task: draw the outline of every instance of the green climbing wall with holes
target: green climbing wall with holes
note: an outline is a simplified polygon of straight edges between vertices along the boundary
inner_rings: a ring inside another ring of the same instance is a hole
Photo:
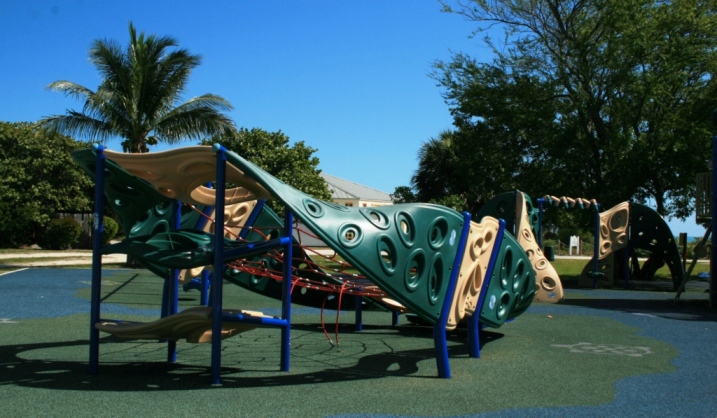
[[[631,249],[642,249],[650,251],[654,257],[658,258],[666,263],[670,270],[675,290],[679,287],[685,274],[678,248],[671,230],[662,217],[654,210],[646,206],[635,203],[630,203],[629,215],[630,219],[630,230],[629,245]]]
[[[489,216],[505,220],[506,224],[506,230],[512,234],[514,234],[516,223],[516,193],[522,193],[518,191],[513,191],[500,194],[489,201],[480,209],[476,218],[477,223],[485,216]],[[538,232],[539,220],[538,209],[534,206],[532,201],[528,195],[523,193],[526,202],[526,207],[531,226],[534,232]]]
[[[387,293],[414,313],[430,323],[437,323],[456,256],[464,220],[461,214],[446,207],[427,204],[409,204],[362,208],[346,207],[315,199],[283,183],[233,152],[227,152],[227,161],[263,186],[288,207],[312,232]]]
[[[252,265],[262,272],[255,274],[251,272],[228,267],[225,272],[224,277],[227,281],[266,296],[278,299],[282,299],[282,286],[280,282],[266,275],[266,270],[271,271],[280,276],[283,266],[282,248],[277,249],[264,253],[244,262],[245,265]],[[327,298],[327,293],[321,290],[299,286],[292,293],[292,303],[306,306],[319,307],[323,306],[328,309],[340,309],[351,310],[355,308],[356,298],[347,297],[342,299],[341,307],[338,303],[338,298]],[[295,274],[304,279],[319,282],[323,282],[340,286],[344,277],[337,273],[328,273],[322,270],[317,266],[309,266],[308,261],[309,256],[301,246],[296,244],[296,238],[293,250],[293,265]],[[276,237],[283,233],[283,221],[269,206],[263,206],[246,237],[249,242],[259,242],[264,240],[268,237]],[[365,307],[372,307],[376,304],[369,300],[364,300]],[[354,277],[348,278],[355,281]]]
[[[105,182],[104,189],[108,204],[119,219],[122,228],[128,238],[152,235],[171,231],[172,210],[173,204],[172,200],[162,195],[152,186],[143,180],[129,173],[110,160],[105,159]],[[73,151],[72,157],[94,181],[96,174],[96,151],[92,148]],[[193,228],[199,219],[200,215],[193,211],[182,213],[181,228]],[[169,268],[144,261],[143,265],[157,275],[164,278],[168,277]]]
[[[528,256],[511,234],[504,234],[498,253],[492,275],[487,287],[480,315],[480,322],[490,327],[500,327],[506,320],[516,317],[526,310],[532,302],[535,294],[535,276]]]

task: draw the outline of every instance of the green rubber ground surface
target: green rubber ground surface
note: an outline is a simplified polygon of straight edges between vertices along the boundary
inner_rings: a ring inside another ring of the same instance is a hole
[[[0,276],[0,416],[230,416],[237,417],[417,416],[715,416],[717,405],[716,316],[707,308],[703,282],[692,284],[680,305],[673,305],[673,292],[567,289],[565,302],[558,305],[534,303],[525,314],[498,329],[487,329],[482,334],[481,359],[467,357],[466,330],[458,329],[449,336],[451,379],[438,379],[431,328],[413,325],[402,316],[397,327],[390,327],[390,314],[364,311],[364,331],[353,332],[353,313],[341,312],[337,349],[323,334],[319,309],[294,306],[290,372],[279,372],[279,330],[259,328],[224,341],[222,387],[210,387],[210,346],[178,342],[177,363],[166,363],[166,344],[152,341],[125,341],[103,334],[100,350],[100,374],[88,375],[89,298],[89,270],[32,269]],[[105,271],[103,316],[133,320],[155,320],[162,282],[143,270]],[[224,306],[278,314],[279,302],[233,286],[226,286]],[[336,311],[324,312],[327,333],[335,340]],[[197,306],[198,292],[181,293],[181,308]]]

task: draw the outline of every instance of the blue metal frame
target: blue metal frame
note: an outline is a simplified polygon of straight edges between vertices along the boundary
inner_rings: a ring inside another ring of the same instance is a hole
[[[104,201],[105,167],[105,162],[104,147],[100,145],[95,145],[96,160],[95,171],[95,197],[93,227],[93,246],[92,269],[91,297],[89,359],[90,374],[96,374],[98,371],[99,355],[99,331],[95,326],[100,319],[102,261],[101,249],[102,244]]]
[[[593,286],[596,290],[598,287],[599,259],[600,237],[600,221],[599,204],[596,202],[594,205],[595,220],[594,233],[594,250],[593,273]]]
[[[453,295],[455,292],[457,281],[470,228],[470,223],[471,215],[465,211],[463,214],[464,221],[457,247],[457,253],[454,262],[450,279],[446,291],[440,316],[433,328],[434,344],[439,378],[450,378],[451,376],[447,345],[446,328],[453,299]]]
[[[499,218],[499,228],[493,248],[493,250],[482,286],[475,312],[468,320],[468,341],[469,357],[480,358],[480,331],[481,327],[480,320],[480,313],[486,297],[488,286],[491,280],[504,235],[506,226],[505,220]]]
[[[245,227],[240,230],[239,237],[240,239],[244,239],[250,231],[252,226],[253,226],[260,214],[265,204],[265,199],[258,199],[257,203],[247,219],[245,223]]]
[[[293,242],[293,214],[287,211],[285,218],[284,236],[261,243],[249,244],[243,248],[224,252],[224,206],[226,175],[226,148],[216,144],[213,149],[217,154],[217,183],[215,209],[215,230],[214,263],[215,279],[211,281],[212,335],[211,344],[211,379],[213,385],[220,385],[222,321],[251,323],[263,326],[278,327],[282,328],[281,349],[281,371],[288,371],[290,362],[290,335],[291,301]],[[257,317],[241,314],[223,314],[222,309],[222,288],[224,261],[225,256],[241,256],[265,248],[275,248],[279,246],[283,248],[285,260],[283,271],[283,287],[282,318]],[[95,144],[96,161],[95,174],[95,200],[93,230],[93,241],[89,357],[90,374],[97,374],[99,366],[99,331],[95,326],[100,320],[102,265],[102,243],[105,175],[105,162],[104,147]],[[161,317],[178,313],[178,280],[179,270],[173,269],[166,281],[163,293]],[[168,362],[176,362],[176,342],[168,341]],[[174,229],[181,229],[181,206],[177,204],[174,209]],[[261,209],[262,200],[254,215],[253,222]],[[207,277],[203,277],[204,284],[208,281]]]
[[[293,256],[293,213],[286,211],[284,219],[284,236],[278,239],[271,240],[265,243],[249,244],[245,248],[232,250],[225,253],[223,246],[224,238],[224,206],[226,175],[226,148],[216,143],[212,148],[217,155],[217,165],[215,205],[215,235],[214,270],[211,286],[212,328],[211,381],[212,385],[221,386],[221,333],[223,321],[252,323],[263,326],[277,327],[281,328],[281,356],[280,367],[281,371],[288,371],[290,362],[291,291],[293,272],[292,260]],[[255,317],[239,313],[231,314],[224,314],[222,308],[222,287],[225,256],[239,255],[243,252],[247,252],[261,248],[273,248],[281,245],[284,255],[282,289],[282,318]]]

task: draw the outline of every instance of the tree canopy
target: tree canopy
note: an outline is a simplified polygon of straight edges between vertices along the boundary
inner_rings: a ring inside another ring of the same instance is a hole
[[[125,51],[116,41],[101,39],[95,40],[89,52],[90,62],[95,65],[102,79],[100,86],[95,91],[76,83],[64,80],[52,82],[47,88],[85,102],[82,111],[68,110],[65,115],[50,116],[40,121],[47,127],[57,132],[88,140],[101,142],[116,136],[126,138],[122,145],[125,152],[147,152],[150,146],[162,141],[171,144],[192,138],[197,139],[229,131],[233,126],[231,119],[221,112],[232,109],[228,100],[213,94],[206,94],[181,102],[192,69],[201,64],[201,56],[191,54],[185,49],[171,49],[178,45],[175,39],[168,37],[145,36],[144,31],[138,35],[131,22],[129,28],[130,39]]]
[[[316,198],[327,201],[331,201],[331,195],[325,182],[320,175],[321,170],[317,169],[320,160],[312,154],[317,150],[307,146],[301,140],[289,146],[290,138],[280,131],[270,132],[257,128],[248,129],[241,128],[235,132],[215,136],[210,139],[204,139],[200,145],[211,145],[218,143],[255,164],[270,174],[297,189]]]
[[[15,247],[35,243],[56,212],[69,212],[90,211],[93,185],[91,180],[71,158],[70,153],[74,150],[87,147],[87,144],[76,142],[71,138],[40,129],[34,124],[0,122],[0,203],[0,247]]]
[[[652,202],[663,216],[685,218],[692,212],[696,174],[707,170],[713,128],[709,115],[717,105],[717,88],[714,77],[717,70],[717,0],[482,0],[464,1],[444,2],[445,9],[477,23],[475,35],[487,30],[503,29],[504,38],[484,37],[485,42],[493,49],[494,59],[485,63],[465,53],[454,53],[450,62],[436,61],[433,76],[443,91],[454,118],[455,132],[442,134],[440,140],[429,140],[421,150],[421,161],[411,183],[422,200],[438,200],[447,193],[463,197],[472,213],[495,194],[517,188],[535,197],[547,194],[594,198],[608,207],[625,200]],[[428,177],[452,183],[451,190],[433,190]],[[454,164],[434,165],[430,161],[446,154]]]

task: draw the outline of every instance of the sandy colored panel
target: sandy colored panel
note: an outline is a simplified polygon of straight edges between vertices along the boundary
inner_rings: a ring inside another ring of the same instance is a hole
[[[455,328],[460,321],[475,313],[483,283],[486,278],[487,270],[497,237],[499,229],[499,223],[497,219],[490,217],[484,217],[480,223],[472,222],[470,227],[465,249],[453,298],[446,328],[450,330]]]
[[[543,254],[539,246],[532,230],[523,193],[516,193],[516,217],[517,221],[516,230],[516,239],[527,255],[535,273],[535,301],[556,303],[560,301],[564,298],[564,293],[561,281],[557,273],[552,265]]]
[[[206,307],[196,307],[187,309],[177,314],[168,316],[153,322],[146,323],[136,322],[120,322],[108,321],[97,323],[94,327],[103,332],[109,333],[121,338],[130,339],[137,339],[176,340],[184,339],[188,342],[197,343],[211,343],[212,327],[212,322],[211,318],[212,308]],[[246,323],[224,322],[222,326],[222,339],[227,338],[257,327]],[[253,316],[264,316],[261,312],[224,311],[232,313],[242,313]]]
[[[104,150],[105,155],[128,172],[148,182],[164,196],[184,202],[202,205],[215,205],[215,190],[204,186],[216,178],[216,153],[208,146],[196,146],[164,151],[139,154],[135,153],[130,154]],[[260,199],[272,199],[271,195],[267,190],[236,167],[227,163],[226,179],[228,183],[238,184],[235,188],[226,190],[225,204],[229,205],[235,203]]]

